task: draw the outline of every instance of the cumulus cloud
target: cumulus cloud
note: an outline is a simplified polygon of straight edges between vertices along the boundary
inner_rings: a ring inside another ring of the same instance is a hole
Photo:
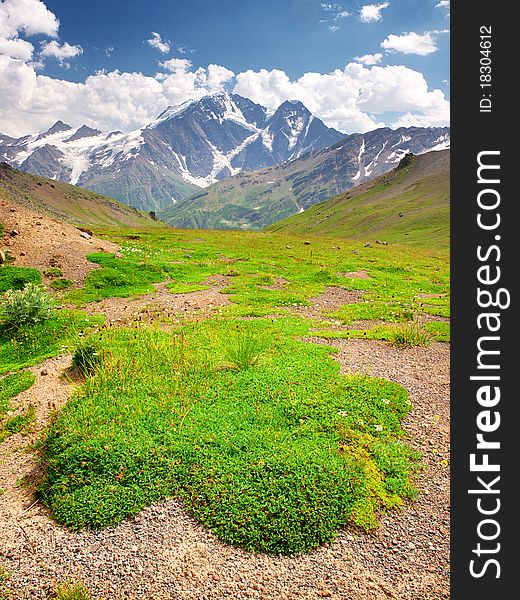
[[[27,62],[32,61],[35,49],[32,43],[20,38],[21,34],[28,36],[43,35],[52,38],[57,38],[60,20],[39,0],[3,0],[0,4],[0,55]],[[41,42],[41,50],[33,66],[42,68],[45,58],[56,58],[62,66],[68,66],[67,59],[77,56],[83,52],[81,46],[73,46],[66,42],[62,44],[54,40]]]
[[[186,72],[192,65],[191,61],[187,59],[176,58],[172,58],[159,63],[159,67],[160,66],[169,71],[174,73],[177,72]]]
[[[245,71],[236,75],[224,66],[213,64],[195,69],[189,60],[180,58],[166,60],[161,66],[165,70],[153,77],[140,73],[98,72],[79,84],[38,74],[33,64],[0,55],[0,132],[14,137],[45,129],[60,118],[75,127],[84,123],[105,131],[117,129],[127,131],[141,127],[152,120],[169,105],[175,105],[220,90],[234,81],[234,91],[272,109],[277,108],[284,100],[299,99],[315,114],[329,125],[347,133],[367,131],[383,125],[446,125],[449,121],[449,104],[441,90],[428,90],[427,81],[421,73],[403,66],[368,66],[355,62],[327,74],[309,72],[297,79],[292,79],[282,70]],[[385,113],[396,113],[393,123],[384,122]]]
[[[364,132],[384,125],[379,116],[388,112],[404,113],[410,119],[421,119],[423,123],[444,124],[449,123],[449,104],[441,90],[429,91],[427,81],[422,74],[404,66],[375,66],[368,68],[359,63],[350,63],[343,70],[338,69],[329,74],[307,73],[292,82],[285,72],[278,70],[247,71],[237,75],[234,92],[248,97],[273,109],[286,99],[299,99],[315,114],[321,118],[329,125],[346,132]]]
[[[0,55],[0,132],[14,137],[46,129],[59,118],[75,127],[84,123],[105,131],[117,129],[127,131],[141,127],[152,120],[169,105],[179,104],[189,99],[198,99],[207,94],[218,90],[233,77],[233,71],[218,65],[212,65],[194,70],[186,63],[170,63],[170,70],[160,76],[147,76],[141,73],[123,73],[116,70],[111,72],[100,71],[89,77],[82,83],[71,82],[39,74],[33,64]]]
[[[34,49],[33,45],[31,43],[17,37],[9,39],[0,37],[0,55],[4,55],[25,61],[31,60]]]
[[[66,42],[60,45],[56,40],[42,43],[42,49],[39,56],[44,59],[47,58],[54,58],[58,60],[61,65],[65,65],[67,59],[73,58],[82,54],[84,50],[80,47],[82,46],[72,45]]]
[[[152,38],[148,39],[147,42],[151,47],[158,49],[161,53],[166,54],[170,52],[171,48],[170,42],[167,40],[163,40],[160,34],[156,32],[151,32]]]
[[[20,38],[20,34],[31,35],[41,34],[56,38],[59,26],[59,22],[55,15],[47,9],[44,3],[39,0],[4,0],[0,4],[0,54],[25,61],[31,60],[35,47],[29,42]]]
[[[354,60],[363,64],[368,65],[374,65],[380,63],[383,57],[383,53],[377,53],[373,54],[368,54],[357,57]]]
[[[380,21],[382,20],[382,10],[390,6],[390,2],[384,2],[377,4],[365,5],[360,8],[359,13],[359,21],[366,23],[370,23]]]
[[[44,3],[39,0],[4,0],[0,5],[0,36],[8,39],[16,37],[20,32],[30,36],[33,35],[42,34],[56,38],[59,26],[59,21],[53,13],[47,9]]]
[[[423,34],[418,34],[414,32],[409,32],[398,35],[391,34],[381,43],[381,47],[388,51],[399,52],[406,54],[428,55],[437,51],[436,41],[431,32],[427,32]]]

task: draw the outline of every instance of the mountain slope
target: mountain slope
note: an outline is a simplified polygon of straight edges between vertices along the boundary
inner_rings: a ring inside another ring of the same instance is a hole
[[[204,187],[245,170],[250,171],[292,160],[306,153],[320,150],[345,138],[344,134],[326,126],[309,112],[300,101],[286,101],[273,114],[264,107],[238,95],[220,92],[177,106],[169,107],[154,121],[130,133],[112,132],[108,134],[84,125],[75,130],[60,120],[44,133],[14,139],[0,134],[0,159],[27,172],[75,184],[111,196],[128,204],[147,210],[170,206],[192,195]]]
[[[161,219],[174,226],[188,228],[228,228],[261,229],[274,222],[300,212],[354,186],[393,169],[407,153],[420,154],[433,150],[449,147],[449,128],[421,128],[411,127],[394,130],[383,128],[363,134],[353,134],[330,147],[303,155],[296,159],[274,167],[249,173],[244,172],[213,185],[185,200],[160,212]]]
[[[18,204],[35,211],[42,212],[52,217],[78,225],[139,226],[149,227],[154,225],[155,221],[146,214],[114,200],[72,185],[29,174],[15,169],[5,163],[0,163],[0,198]]]
[[[405,242],[419,246],[448,248],[449,242],[449,200],[450,196],[449,179],[450,172],[449,149],[416,156],[409,155],[402,159],[398,167],[389,173],[353,188],[326,201],[313,206],[304,212],[270,225],[266,230],[293,234],[326,236],[338,238],[358,238],[375,241]]]

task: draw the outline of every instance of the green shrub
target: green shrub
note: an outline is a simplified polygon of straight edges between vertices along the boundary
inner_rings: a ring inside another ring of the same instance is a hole
[[[66,289],[72,286],[74,283],[72,280],[64,278],[56,278],[50,285],[51,289],[61,290]]]
[[[72,365],[84,374],[90,374],[95,371],[96,367],[101,364],[103,359],[101,346],[98,340],[92,338],[82,342],[76,349],[72,358]]]
[[[50,357],[72,351],[77,344],[80,333],[93,326],[103,322],[103,316],[90,316],[81,311],[59,310],[51,319],[35,324],[26,324],[14,330],[8,330],[4,327],[0,327],[0,374],[18,370],[41,362]]]
[[[54,302],[51,295],[39,284],[29,283],[21,290],[8,290],[3,296],[0,302],[0,322],[5,330],[15,330],[27,325],[32,325],[43,322],[51,318],[54,313]]]
[[[226,341],[225,353],[227,358],[237,370],[242,370],[252,367],[257,364],[260,358],[265,351],[265,345],[261,339],[247,332],[238,332]]]
[[[88,590],[80,581],[68,580],[57,585],[51,598],[55,600],[90,600],[90,595]]]
[[[0,427],[0,443],[9,436],[15,433],[18,433],[26,431],[28,427],[35,419],[35,409],[33,405],[30,405],[24,412],[9,418],[4,421]]]
[[[10,266],[0,267],[0,294],[10,290],[22,290],[27,283],[42,284],[42,275],[37,269],[24,267]]]
[[[152,329],[113,329],[103,333],[101,342],[108,352],[104,363],[72,398],[49,429],[42,451],[48,474],[39,491],[58,521],[73,529],[106,527],[140,511],[143,507],[167,497],[180,497],[187,511],[225,541],[249,550],[279,554],[301,553],[333,540],[338,529],[350,521],[366,529],[376,526],[379,512],[397,507],[414,492],[411,481],[416,458],[402,439],[401,421],[410,408],[405,389],[395,383],[370,377],[342,376],[329,348],[293,339],[307,334],[309,328],[298,319],[247,322],[247,336],[263,341],[269,349],[255,367],[231,371],[226,369],[229,340],[244,332],[244,323],[214,320],[186,325],[172,334]]]
[[[62,277],[63,273],[61,269],[58,267],[51,267],[45,271],[45,275],[48,277],[53,277],[51,278],[58,277]]]
[[[434,321],[424,324],[423,328],[438,342],[450,342],[450,322]]]
[[[411,323],[395,325],[391,328],[390,339],[393,344],[399,347],[428,346],[431,341],[430,335],[419,326],[418,322],[415,321]]]

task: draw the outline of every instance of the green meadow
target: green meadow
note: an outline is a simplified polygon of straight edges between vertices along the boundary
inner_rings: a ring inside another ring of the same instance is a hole
[[[449,318],[449,261],[446,251],[393,245],[366,247],[363,242],[236,231],[153,229],[103,229],[96,233],[120,244],[122,257],[97,252],[88,258],[100,267],[90,272],[81,289],[56,291],[56,300],[70,308],[58,308],[50,320],[15,331],[0,331],[0,371],[13,374],[52,355],[75,352],[75,365],[85,379],[38,443],[46,474],[39,487],[40,498],[50,507],[55,519],[73,529],[111,526],[162,498],[177,497],[191,514],[223,540],[252,551],[280,554],[301,553],[331,541],[346,523],[368,530],[377,526],[381,513],[398,509],[418,495],[413,481],[421,462],[400,425],[411,407],[406,389],[392,382],[359,374],[341,375],[333,348],[303,340],[308,338],[365,337],[402,345],[449,341],[449,322],[435,319],[418,326],[421,317]],[[102,318],[87,315],[89,304],[110,297],[130,298],[154,292],[154,284],[165,282],[171,294],[187,294],[209,288],[212,275],[227,276],[222,291],[231,302],[202,319],[190,313],[146,325],[137,322],[120,327],[103,327]],[[330,286],[356,292],[359,301],[325,310],[319,318],[306,318],[304,308]]]

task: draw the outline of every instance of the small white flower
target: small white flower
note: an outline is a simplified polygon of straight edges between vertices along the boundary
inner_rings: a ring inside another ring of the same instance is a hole
[[[386,399],[382,399],[382,402],[387,405],[391,404],[390,403],[390,400]]]
[[[383,426],[381,425],[375,425],[375,428],[376,432],[381,432],[383,430]]]
[[[339,410],[341,411],[338,411],[338,415],[342,417],[344,417],[348,416],[348,411],[343,410]]]

